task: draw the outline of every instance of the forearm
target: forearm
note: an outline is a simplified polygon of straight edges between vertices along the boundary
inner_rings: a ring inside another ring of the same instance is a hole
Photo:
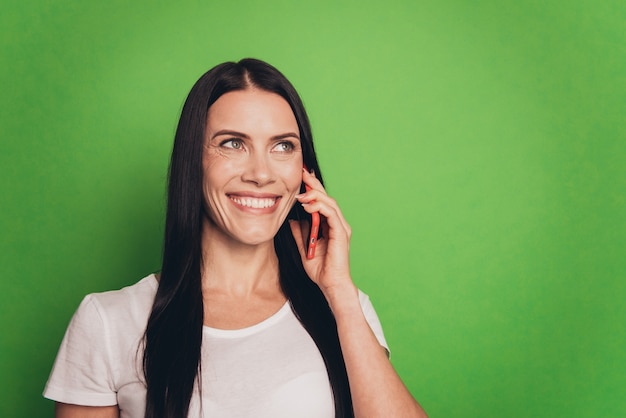
[[[326,296],[335,315],[340,342],[348,375],[356,418],[385,417],[426,417],[425,413],[412,396],[397,374],[389,360],[385,351],[380,345],[376,337],[369,326],[361,308],[356,288],[351,286]]]

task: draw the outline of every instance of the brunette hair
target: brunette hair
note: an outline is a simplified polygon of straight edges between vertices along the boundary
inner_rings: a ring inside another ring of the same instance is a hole
[[[225,62],[208,71],[195,83],[184,104],[177,129],[170,163],[163,259],[158,288],[147,325],[144,340],[143,368],[147,386],[146,418],[178,418],[187,416],[195,382],[200,390],[201,353],[203,318],[203,302],[201,286],[203,199],[202,184],[203,180],[202,153],[208,109],[223,94],[252,87],[278,94],[289,103],[298,124],[304,164],[322,181],[322,177],[315,153],[309,121],[302,102],[295,89],[282,73],[267,63],[254,59],[244,59],[238,62]],[[324,360],[333,392],[336,418],[353,417],[352,403],[346,369],[339,342],[335,319],[322,292],[310,279],[305,271],[288,223],[284,221],[274,240],[276,253],[279,261],[280,285],[289,302],[294,313],[315,342]],[[307,215],[297,203],[287,218],[299,218]]]

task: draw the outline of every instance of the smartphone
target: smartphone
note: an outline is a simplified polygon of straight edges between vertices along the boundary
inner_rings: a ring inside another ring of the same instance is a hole
[[[319,234],[320,220],[320,216],[319,212],[313,212],[311,215],[311,228],[308,235],[306,246],[306,253],[307,259],[312,259],[314,258],[316,246]],[[305,184],[305,190],[307,191],[311,190],[311,187]],[[305,165],[304,170],[309,171]]]

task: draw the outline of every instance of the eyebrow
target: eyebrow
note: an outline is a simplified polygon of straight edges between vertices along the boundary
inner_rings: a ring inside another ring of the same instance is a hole
[[[219,136],[225,135],[229,135],[246,139],[250,139],[249,135],[241,132],[230,130],[220,130],[213,134],[210,139],[212,140]],[[300,140],[299,135],[293,132],[289,132],[277,135],[271,137],[272,140],[278,140],[287,138],[292,137]]]

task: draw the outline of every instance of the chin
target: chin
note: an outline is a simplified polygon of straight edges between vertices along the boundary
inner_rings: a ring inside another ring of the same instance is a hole
[[[273,243],[274,238],[278,232],[278,228],[274,232],[269,234],[267,230],[257,232],[248,230],[243,233],[233,234],[232,237],[243,244],[251,246],[256,246],[268,243],[269,242]]]
[[[237,243],[248,246],[257,246],[272,242],[284,222],[278,223],[278,219],[271,221],[267,220],[261,221],[258,219],[252,220],[248,219],[235,221],[235,216],[228,218],[230,221],[226,225],[217,223],[211,216],[206,216],[206,226],[208,229],[208,235],[221,236],[225,239],[233,244]]]

